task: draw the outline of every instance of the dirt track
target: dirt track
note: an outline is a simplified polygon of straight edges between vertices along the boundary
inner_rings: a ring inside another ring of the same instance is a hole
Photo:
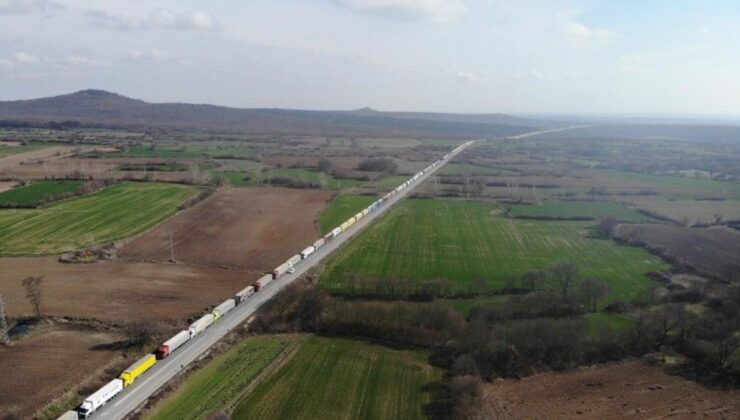
[[[169,233],[174,232],[175,256],[177,261],[199,266],[230,267],[255,271],[268,271],[319,237],[314,221],[331,196],[328,191],[273,188],[222,188],[211,197],[192,208],[174,217],[127,244],[119,254],[122,258],[133,260],[164,261],[170,259],[169,242]]]
[[[540,374],[520,380],[503,380],[496,382],[488,388],[486,400],[487,416],[504,419],[539,418],[559,418],[566,419],[577,418],[600,419],[636,418],[645,419],[676,418],[717,418],[736,419],[740,414],[740,391],[727,391],[711,390],[680,377],[666,374],[661,368],[648,366],[639,361],[631,361],[560,374]]]
[[[56,257],[19,257],[15,258],[0,258],[0,290],[6,303],[8,316],[27,316],[32,314],[32,309],[26,300],[21,281],[27,276],[44,275],[42,308],[43,315],[66,316],[80,318],[92,318],[109,321],[174,320],[184,323],[187,317],[231,295],[258,278],[259,273],[169,264],[111,262],[94,264],[59,264]]]
[[[9,347],[0,346],[0,372],[2,376],[0,383],[0,416],[14,415],[18,418],[30,418],[34,412],[55,398],[61,396],[70,388],[89,378],[91,373],[116,360],[121,359],[119,352],[93,350],[92,346],[111,343],[121,338],[114,335],[102,332],[87,332],[68,330],[49,329],[49,330],[31,332],[29,337],[24,337]]]

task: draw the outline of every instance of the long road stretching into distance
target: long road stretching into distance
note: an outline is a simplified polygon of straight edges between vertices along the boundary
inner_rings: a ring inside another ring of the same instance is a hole
[[[122,419],[142,405],[165,384],[191,363],[196,360],[228,333],[248,319],[266,302],[276,295],[280,290],[300,277],[307,271],[343,245],[375,220],[383,215],[400,200],[406,196],[430,176],[434,174],[458,154],[477,143],[476,141],[444,160],[438,165],[392,197],[376,210],[371,212],[340,235],[320,248],[308,258],[297,264],[294,273],[287,273],[273,281],[222,317],[215,323],[165,359],[158,361],[151,369],[115,398],[91,416],[95,419],[117,420]],[[517,139],[580,127],[568,127],[556,129],[539,131],[508,137],[506,139]]]

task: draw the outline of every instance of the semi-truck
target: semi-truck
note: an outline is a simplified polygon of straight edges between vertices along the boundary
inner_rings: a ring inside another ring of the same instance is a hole
[[[88,418],[94,412],[113,398],[124,389],[123,379],[118,378],[109,382],[104,386],[84,400],[77,411],[82,418]]]
[[[225,301],[217,306],[212,312],[216,320],[217,320],[224,315],[233,309],[236,305],[234,298],[230,298]]]
[[[148,354],[137,361],[124,370],[119,377],[123,382],[123,386],[124,388],[129,386],[140,376],[155,364],[156,358],[154,354]]]
[[[185,344],[190,338],[190,334],[187,330],[183,330],[168,340],[160,346],[156,353],[157,358],[162,359],[167,357],[178,348]]]
[[[211,313],[210,313],[203,316],[189,326],[188,330],[191,338],[199,334],[203,331],[215,321],[215,316]]]

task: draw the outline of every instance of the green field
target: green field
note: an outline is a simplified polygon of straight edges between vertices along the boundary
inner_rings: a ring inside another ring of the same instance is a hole
[[[184,147],[156,148],[152,148],[149,146],[133,146],[124,151],[114,152],[110,152],[95,154],[101,157],[130,157],[153,158],[168,158],[195,159],[207,157],[217,158],[238,158],[243,159],[254,155],[254,150],[247,146],[240,146],[214,147],[189,145]]]
[[[237,401],[241,394],[259,374],[277,358],[303,339],[298,336],[280,336],[276,337],[261,337],[246,339],[209,363],[189,378],[180,389],[157,406],[148,418],[162,419],[206,418],[209,413],[223,409]]]
[[[38,209],[26,210],[0,210],[0,254],[10,255],[25,254],[45,254],[58,253],[96,244],[120,239],[137,234],[167,218],[177,210],[177,206],[197,193],[197,188],[171,184],[145,183],[122,183],[84,197],[57,203]]]
[[[377,199],[375,196],[357,195],[339,195],[327,205],[320,215],[318,220],[320,232],[324,234],[330,231],[368,206]]]
[[[721,193],[728,196],[736,197],[740,197],[740,183],[734,182],[705,179],[688,178],[676,176],[647,174],[607,169],[599,169],[600,173],[620,180],[641,182],[652,185],[656,187],[667,187],[693,189],[703,191],[709,191],[715,193]]]
[[[576,263],[584,276],[602,278],[610,284],[610,300],[644,298],[655,285],[645,274],[651,271],[667,269],[668,265],[641,248],[619,245],[611,241],[589,237],[587,232],[595,222],[517,220],[495,214],[495,205],[482,202],[451,200],[411,200],[404,201],[339,252],[329,261],[320,283],[332,292],[349,294],[346,280],[351,272],[361,278],[378,279],[400,279],[403,284],[414,285],[424,280],[446,279],[452,284],[452,292],[468,292],[475,289],[474,279],[485,279],[489,288],[495,290],[503,288],[505,279],[510,276],[519,276],[528,270],[545,269],[557,262],[566,261]]]
[[[0,193],[0,206],[13,204],[21,206],[31,205],[40,201],[49,196],[66,193],[72,193],[78,189],[83,183],[83,181],[50,181],[43,180],[36,181],[26,186],[19,187]]]
[[[477,165],[466,163],[449,163],[442,168],[439,173],[442,175],[488,175],[493,176],[517,174],[517,172],[507,169],[484,166]]]
[[[429,365],[426,360],[427,354],[420,352],[396,350],[360,341],[309,336],[293,358],[253,390],[239,404],[231,417],[237,419],[283,420],[294,419],[322,419],[326,420],[343,419],[424,419],[423,405],[429,401],[429,394],[421,390],[424,385],[441,377],[441,372]]]
[[[510,214],[515,217],[544,217],[555,218],[586,217],[596,219],[607,216],[613,216],[620,221],[643,222],[653,221],[653,219],[637,211],[610,201],[546,201],[541,205],[512,205]]]
[[[393,175],[391,176],[387,176],[378,180],[368,183],[366,186],[376,188],[382,191],[389,191],[394,189],[410,178],[410,176]]]
[[[39,143],[33,143],[26,145],[12,146],[0,146],[0,158],[11,155],[33,151],[54,146],[60,145],[61,144]]]

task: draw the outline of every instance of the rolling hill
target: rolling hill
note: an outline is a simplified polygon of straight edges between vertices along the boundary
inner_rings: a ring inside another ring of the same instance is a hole
[[[515,134],[557,124],[497,114],[479,114],[473,115],[453,114],[381,112],[366,108],[353,111],[310,111],[266,108],[244,109],[202,104],[168,103],[151,103],[100,90],[85,90],[58,96],[28,100],[0,101],[0,126],[37,126],[65,124],[71,126],[191,129],[210,131],[289,134],[356,134],[387,136],[392,135],[427,135],[449,137],[464,137],[479,136],[488,137]]]

